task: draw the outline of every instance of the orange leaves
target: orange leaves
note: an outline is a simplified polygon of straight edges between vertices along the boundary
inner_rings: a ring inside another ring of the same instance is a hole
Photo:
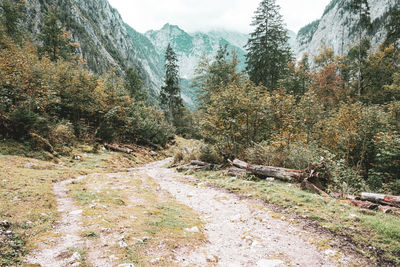
[[[314,93],[317,94],[324,105],[331,106],[337,103],[345,98],[345,94],[343,86],[343,81],[337,73],[337,67],[336,63],[329,63],[323,68],[318,72],[313,75],[314,81],[311,87]]]

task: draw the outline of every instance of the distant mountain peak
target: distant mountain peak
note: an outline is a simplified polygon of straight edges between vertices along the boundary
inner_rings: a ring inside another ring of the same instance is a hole
[[[178,25],[174,25],[169,23],[167,23],[158,31],[168,31],[173,32],[171,31],[176,31],[184,33],[184,29],[183,31]]]

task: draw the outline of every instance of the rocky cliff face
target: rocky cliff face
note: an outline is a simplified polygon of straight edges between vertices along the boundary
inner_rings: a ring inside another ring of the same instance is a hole
[[[358,24],[357,16],[353,14],[345,7],[349,0],[332,0],[326,8],[324,13],[320,20],[315,21],[304,27],[298,33],[296,41],[295,52],[299,59],[303,53],[307,53],[313,55],[317,54],[322,45],[326,45],[334,50],[336,55],[344,55],[358,40],[357,24]],[[367,36],[371,39],[371,46],[375,49],[383,42],[386,36],[384,25],[387,20],[389,9],[395,4],[396,0],[368,0],[370,6],[371,20],[373,24],[373,28],[372,32],[363,32]]]
[[[40,32],[40,26],[44,16],[48,11],[50,5],[54,5],[58,7],[61,13],[61,19],[67,31],[71,32],[71,37],[74,42],[78,42],[80,45],[76,52],[86,60],[88,68],[96,73],[103,74],[113,69],[122,75],[127,68],[133,68],[137,70],[145,81],[145,85],[153,97],[157,94],[161,81],[161,77],[160,69],[156,66],[160,63],[150,57],[155,50],[150,41],[143,35],[126,26],[118,12],[113,8],[109,4],[106,0],[31,0],[26,2],[27,12],[27,18],[26,25],[29,30],[34,33]]]
[[[189,34],[176,26],[166,24],[161,30],[148,32],[144,35],[136,31],[124,22],[117,10],[111,7],[107,0],[26,0],[27,16],[26,27],[33,33],[39,33],[44,16],[51,5],[57,6],[61,13],[61,22],[66,26],[66,30],[70,32],[72,40],[80,44],[76,52],[86,60],[88,68],[96,73],[103,74],[113,69],[122,75],[127,68],[133,68],[137,70],[145,82],[145,86],[153,98],[157,97],[159,91],[163,83],[164,75],[164,56],[167,45],[170,41],[179,58],[182,81],[182,96],[185,102],[192,108],[195,104],[195,94],[189,85],[189,81],[194,75],[194,70],[202,55],[214,56],[220,44],[228,44],[229,49],[236,49],[244,69],[244,51],[243,46],[247,40],[245,35],[221,31],[208,34],[198,33]],[[224,37],[231,40],[232,42],[227,41]]]

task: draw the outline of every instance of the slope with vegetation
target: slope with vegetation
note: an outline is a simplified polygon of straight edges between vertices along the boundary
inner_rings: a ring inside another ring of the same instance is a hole
[[[369,191],[400,195],[400,63],[398,9],[392,9],[388,15],[386,39],[374,53],[363,28],[371,25],[367,0],[353,0],[354,20],[360,20],[355,29],[361,38],[344,54],[337,55],[331,47],[323,46],[312,60],[306,55],[299,61],[294,61],[287,42],[289,38],[274,0],[262,0],[254,20],[255,31],[247,44],[247,73],[240,71],[240,57],[223,42],[213,58],[203,57],[198,64],[192,86],[199,89],[199,108],[191,114],[182,104],[177,56],[170,45],[166,56],[165,79],[160,100],[163,111],[158,109],[157,98],[146,95],[146,83],[140,68],[126,64],[127,69],[115,69],[106,64],[100,73],[88,72],[88,63],[83,59],[73,31],[67,32],[60,11],[54,6],[47,6],[40,24],[35,25],[33,35],[24,29],[24,3],[4,0],[1,4],[0,47],[0,132],[4,154],[18,153],[49,160],[53,163],[8,156],[1,157],[2,198],[1,228],[13,230],[7,236],[7,244],[0,246],[3,264],[19,264],[25,251],[47,234],[57,218],[55,197],[51,190],[52,184],[69,176],[109,170],[109,160],[123,168],[143,161],[143,149],[130,149],[128,159],[106,152],[96,153],[104,142],[143,145],[159,148],[167,145],[175,133],[204,141],[197,151],[189,148],[176,154],[176,161],[198,159],[218,166],[236,158],[255,164],[283,167],[317,173],[323,190],[331,195],[342,196]],[[362,212],[331,198],[315,196],[293,187],[261,180],[249,181],[227,178],[219,173],[210,172],[198,177],[213,184],[284,207],[287,212],[310,217],[319,225],[354,242],[357,248],[367,249],[382,264],[398,264],[400,249],[397,216],[373,212]],[[140,220],[137,232],[128,232],[131,242],[136,234],[151,233],[156,243],[161,241],[165,228],[171,229],[172,240],[165,245],[171,248],[176,240],[188,241],[181,227],[202,222],[188,219],[195,214],[174,202],[167,202],[168,194],[159,195],[153,180],[141,177],[126,181],[126,175],[117,176],[131,188],[125,192],[113,192],[116,198],[107,198],[108,186],[123,188],[121,182],[99,175],[94,181],[92,176],[70,187],[73,196],[88,217],[85,223],[86,238],[95,238],[103,225],[92,218],[102,216],[113,233],[119,230],[112,225],[112,220],[121,220],[121,227],[132,226],[119,211],[119,206],[131,207],[130,193],[148,201],[148,210],[140,205],[132,210]],[[115,253],[138,263],[149,260],[143,249],[156,249],[158,244],[150,242],[139,246],[136,252],[115,247]],[[109,211],[104,213],[91,206],[94,197],[109,204]],[[40,204],[29,213],[20,212],[22,207],[31,205],[35,200]],[[104,185],[105,192],[92,190],[97,180]],[[84,142],[92,147],[78,153],[76,149]],[[142,212],[149,212],[150,224],[143,223]],[[164,204],[150,202],[158,194]],[[312,32],[321,26],[321,22],[310,26]],[[138,34],[128,28],[130,37]],[[141,57],[145,57],[145,50],[140,50]],[[22,150],[12,151],[12,145]],[[123,56],[118,58],[126,63]]]
[[[59,24],[58,17],[60,13],[55,10],[49,12],[42,26],[42,34],[31,36],[20,26],[21,21],[17,19],[7,24],[2,24],[1,33],[1,60],[0,64],[1,86],[0,119],[1,133],[4,137],[31,141],[34,148],[46,150],[51,153],[66,153],[63,148],[77,140],[87,140],[122,141],[164,145],[172,133],[162,114],[142,100],[135,92],[140,89],[140,83],[131,79],[141,80],[133,75],[129,75],[124,79],[119,78],[113,70],[102,76],[91,73],[85,69],[85,62],[79,57],[74,55],[72,48],[79,45],[70,41],[70,33],[65,31]],[[3,7],[3,20],[8,16],[20,17],[20,7],[16,6],[10,2],[3,1]],[[36,39],[40,45],[35,44]],[[7,4],[10,8],[4,8]]]

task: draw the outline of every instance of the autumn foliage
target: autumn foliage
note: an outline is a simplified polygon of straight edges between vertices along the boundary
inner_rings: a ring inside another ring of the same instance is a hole
[[[256,85],[247,79],[246,75],[235,72],[228,76],[218,75],[217,66],[229,66],[235,70],[237,62],[228,56],[218,57],[212,60],[200,62],[202,71],[195,83],[205,92],[200,108],[201,116],[202,135],[224,157],[238,157],[253,163],[300,169],[305,169],[315,165],[322,166],[329,172],[330,189],[351,192],[362,190],[371,190],[400,193],[399,186],[400,154],[399,148],[399,81],[400,69],[393,59],[400,57],[391,46],[381,48],[364,59],[362,67],[361,96],[357,95],[357,73],[358,65],[352,62],[351,57],[335,57],[332,50],[327,47],[322,48],[320,54],[314,57],[314,62],[310,63],[307,56],[300,61],[289,64],[290,73],[280,81],[280,88],[271,92],[268,88]],[[220,83],[209,83],[214,80]]]
[[[74,44],[65,41],[60,44],[53,43],[53,53],[48,53],[28,38],[16,39],[0,24],[0,32],[3,37],[0,42],[0,134],[6,138],[13,138],[29,142],[33,134],[51,142],[52,146],[63,151],[61,145],[70,146],[76,140],[135,142],[135,143],[164,145],[172,135],[173,131],[166,122],[162,113],[144,102],[131,97],[125,81],[111,70],[108,74],[100,76],[89,72],[85,67],[84,61],[75,56],[57,57],[58,53],[63,50],[58,45],[69,46]],[[64,32],[61,32],[61,40],[67,38]]]

